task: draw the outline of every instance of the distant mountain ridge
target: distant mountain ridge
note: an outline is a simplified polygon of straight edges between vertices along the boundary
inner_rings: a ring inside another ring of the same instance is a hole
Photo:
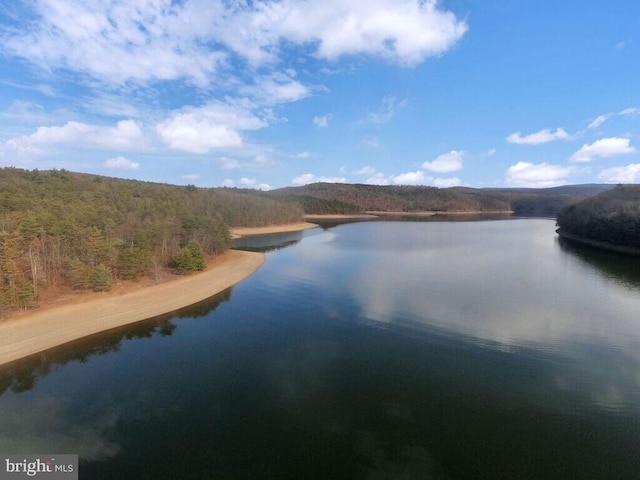
[[[264,193],[266,196],[300,204],[305,213],[359,213],[367,211],[411,212],[420,211],[451,212],[504,212],[511,211],[520,215],[536,215],[555,216],[566,206],[597,194],[612,189],[613,185],[601,184],[569,185],[542,189],[528,188],[486,188],[482,189],[466,187],[439,188],[427,186],[386,186],[359,184],[329,183],[316,183],[298,187],[287,187]]]

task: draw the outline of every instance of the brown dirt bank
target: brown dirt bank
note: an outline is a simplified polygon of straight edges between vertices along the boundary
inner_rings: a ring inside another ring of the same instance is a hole
[[[27,313],[11,320],[0,323],[0,365],[90,335],[174,311],[201,301],[223,291],[251,275],[263,264],[265,257],[260,253],[231,250],[224,254],[223,259],[203,272],[193,275],[120,295],[111,293],[92,295],[86,301]]]

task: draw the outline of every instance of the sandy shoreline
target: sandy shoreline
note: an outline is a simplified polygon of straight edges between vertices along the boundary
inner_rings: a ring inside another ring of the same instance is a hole
[[[276,225],[272,225],[261,227],[233,227],[230,230],[233,237],[237,238],[245,236],[261,235],[302,231],[307,229],[316,228],[316,224],[305,222]]]
[[[225,254],[224,260],[203,272],[118,296],[112,296],[33,312],[5,322],[0,323],[0,365],[97,333],[171,312],[206,299],[230,287],[251,275],[264,263],[265,256],[260,253],[231,250]]]

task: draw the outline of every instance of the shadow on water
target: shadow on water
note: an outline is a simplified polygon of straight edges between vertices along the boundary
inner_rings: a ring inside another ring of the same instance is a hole
[[[632,256],[591,247],[567,240],[558,236],[556,239],[561,250],[580,260],[584,264],[588,266],[602,276],[628,288],[640,289],[640,258]]]
[[[239,250],[258,252],[264,253],[281,249],[294,245],[300,242],[303,236],[303,231],[294,232],[271,234],[242,237],[233,241],[233,248]]]
[[[203,301],[173,312],[93,335],[56,347],[4,365],[0,366],[0,396],[9,390],[15,393],[28,391],[34,387],[38,378],[46,376],[57,368],[72,362],[86,363],[90,357],[118,351],[125,340],[171,336],[177,328],[175,319],[192,319],[204,317],[215,310],[222,303],[231,300],[232,287]]]

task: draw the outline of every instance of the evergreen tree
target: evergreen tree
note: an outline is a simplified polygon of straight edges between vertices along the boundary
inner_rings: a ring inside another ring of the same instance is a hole
[[[103,264],[99,264],[93,269],[93,273],[92,284],[93,291],[97,291],[101,292],[110,290],[112,288],[113,280],[111,270]]]

